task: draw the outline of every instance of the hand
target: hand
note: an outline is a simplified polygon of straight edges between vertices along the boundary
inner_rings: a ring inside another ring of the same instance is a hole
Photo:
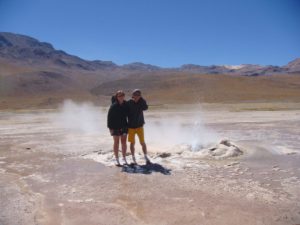
[[[138,102],[141,97],[142,96],[132,96],[132,99],[136,102]]]
[[[108,129],[110,130],[110,134],[113,135],[113,129]]]

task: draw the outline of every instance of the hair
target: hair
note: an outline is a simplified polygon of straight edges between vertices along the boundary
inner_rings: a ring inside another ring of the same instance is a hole
[[[114,98],[114,102],[117,102],[118,104],[118,98],[116,97],[121,96],[125,96],[125,95],[124,91],[120,90],[119,90],[115,93]]]
[[[111,100],[111,104],[113,104],[117,101],[115,95],[112,95]]]

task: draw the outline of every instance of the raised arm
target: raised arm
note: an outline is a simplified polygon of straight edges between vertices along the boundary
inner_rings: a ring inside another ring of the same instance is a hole
[[[144,111],[148,109],[148,107],[147,103],[145,99],[141,97],[139,101],[139,103],[142,111],[143,110]]]

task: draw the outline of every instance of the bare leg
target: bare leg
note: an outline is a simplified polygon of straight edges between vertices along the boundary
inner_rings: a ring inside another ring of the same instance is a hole
[[[144,156],[146,163],[150,163],[150,161],[147,155],[147,148],[146,143],[141,143],[142,148],[144,155]]]
[[[120,140],[119,136],[113,136],[114,141],[113,150],[114,148],[114,153],[117,164],[117,165],[121,164],[119,162],[119,158],[118,154],[119,150],[119,140]]]
[[[133,163],[135,163],[136,165],[135,154],[135,143],[130,143],[130,150],[132,155]]]
[[[141,143],[142,148],[144,155],[147,155],[147,148],[146,143]]]
[[[122,135],[124,136],[121,136],[122,153],[123,159],[125,164],[127,164],[126,157],[127,145],[126,140],[127,142],[127,135]]]

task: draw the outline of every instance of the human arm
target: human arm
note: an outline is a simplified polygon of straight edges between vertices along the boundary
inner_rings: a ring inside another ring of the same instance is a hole
[[[108,112],[107,117],[107,127],[110,129],[112,129],[113,113],[113,105],[111,105]]]
[[[144,111],[148,109],[148,106],[146,101],[142,96],[139,100],[139,104],[142,111],[143,110]]]

